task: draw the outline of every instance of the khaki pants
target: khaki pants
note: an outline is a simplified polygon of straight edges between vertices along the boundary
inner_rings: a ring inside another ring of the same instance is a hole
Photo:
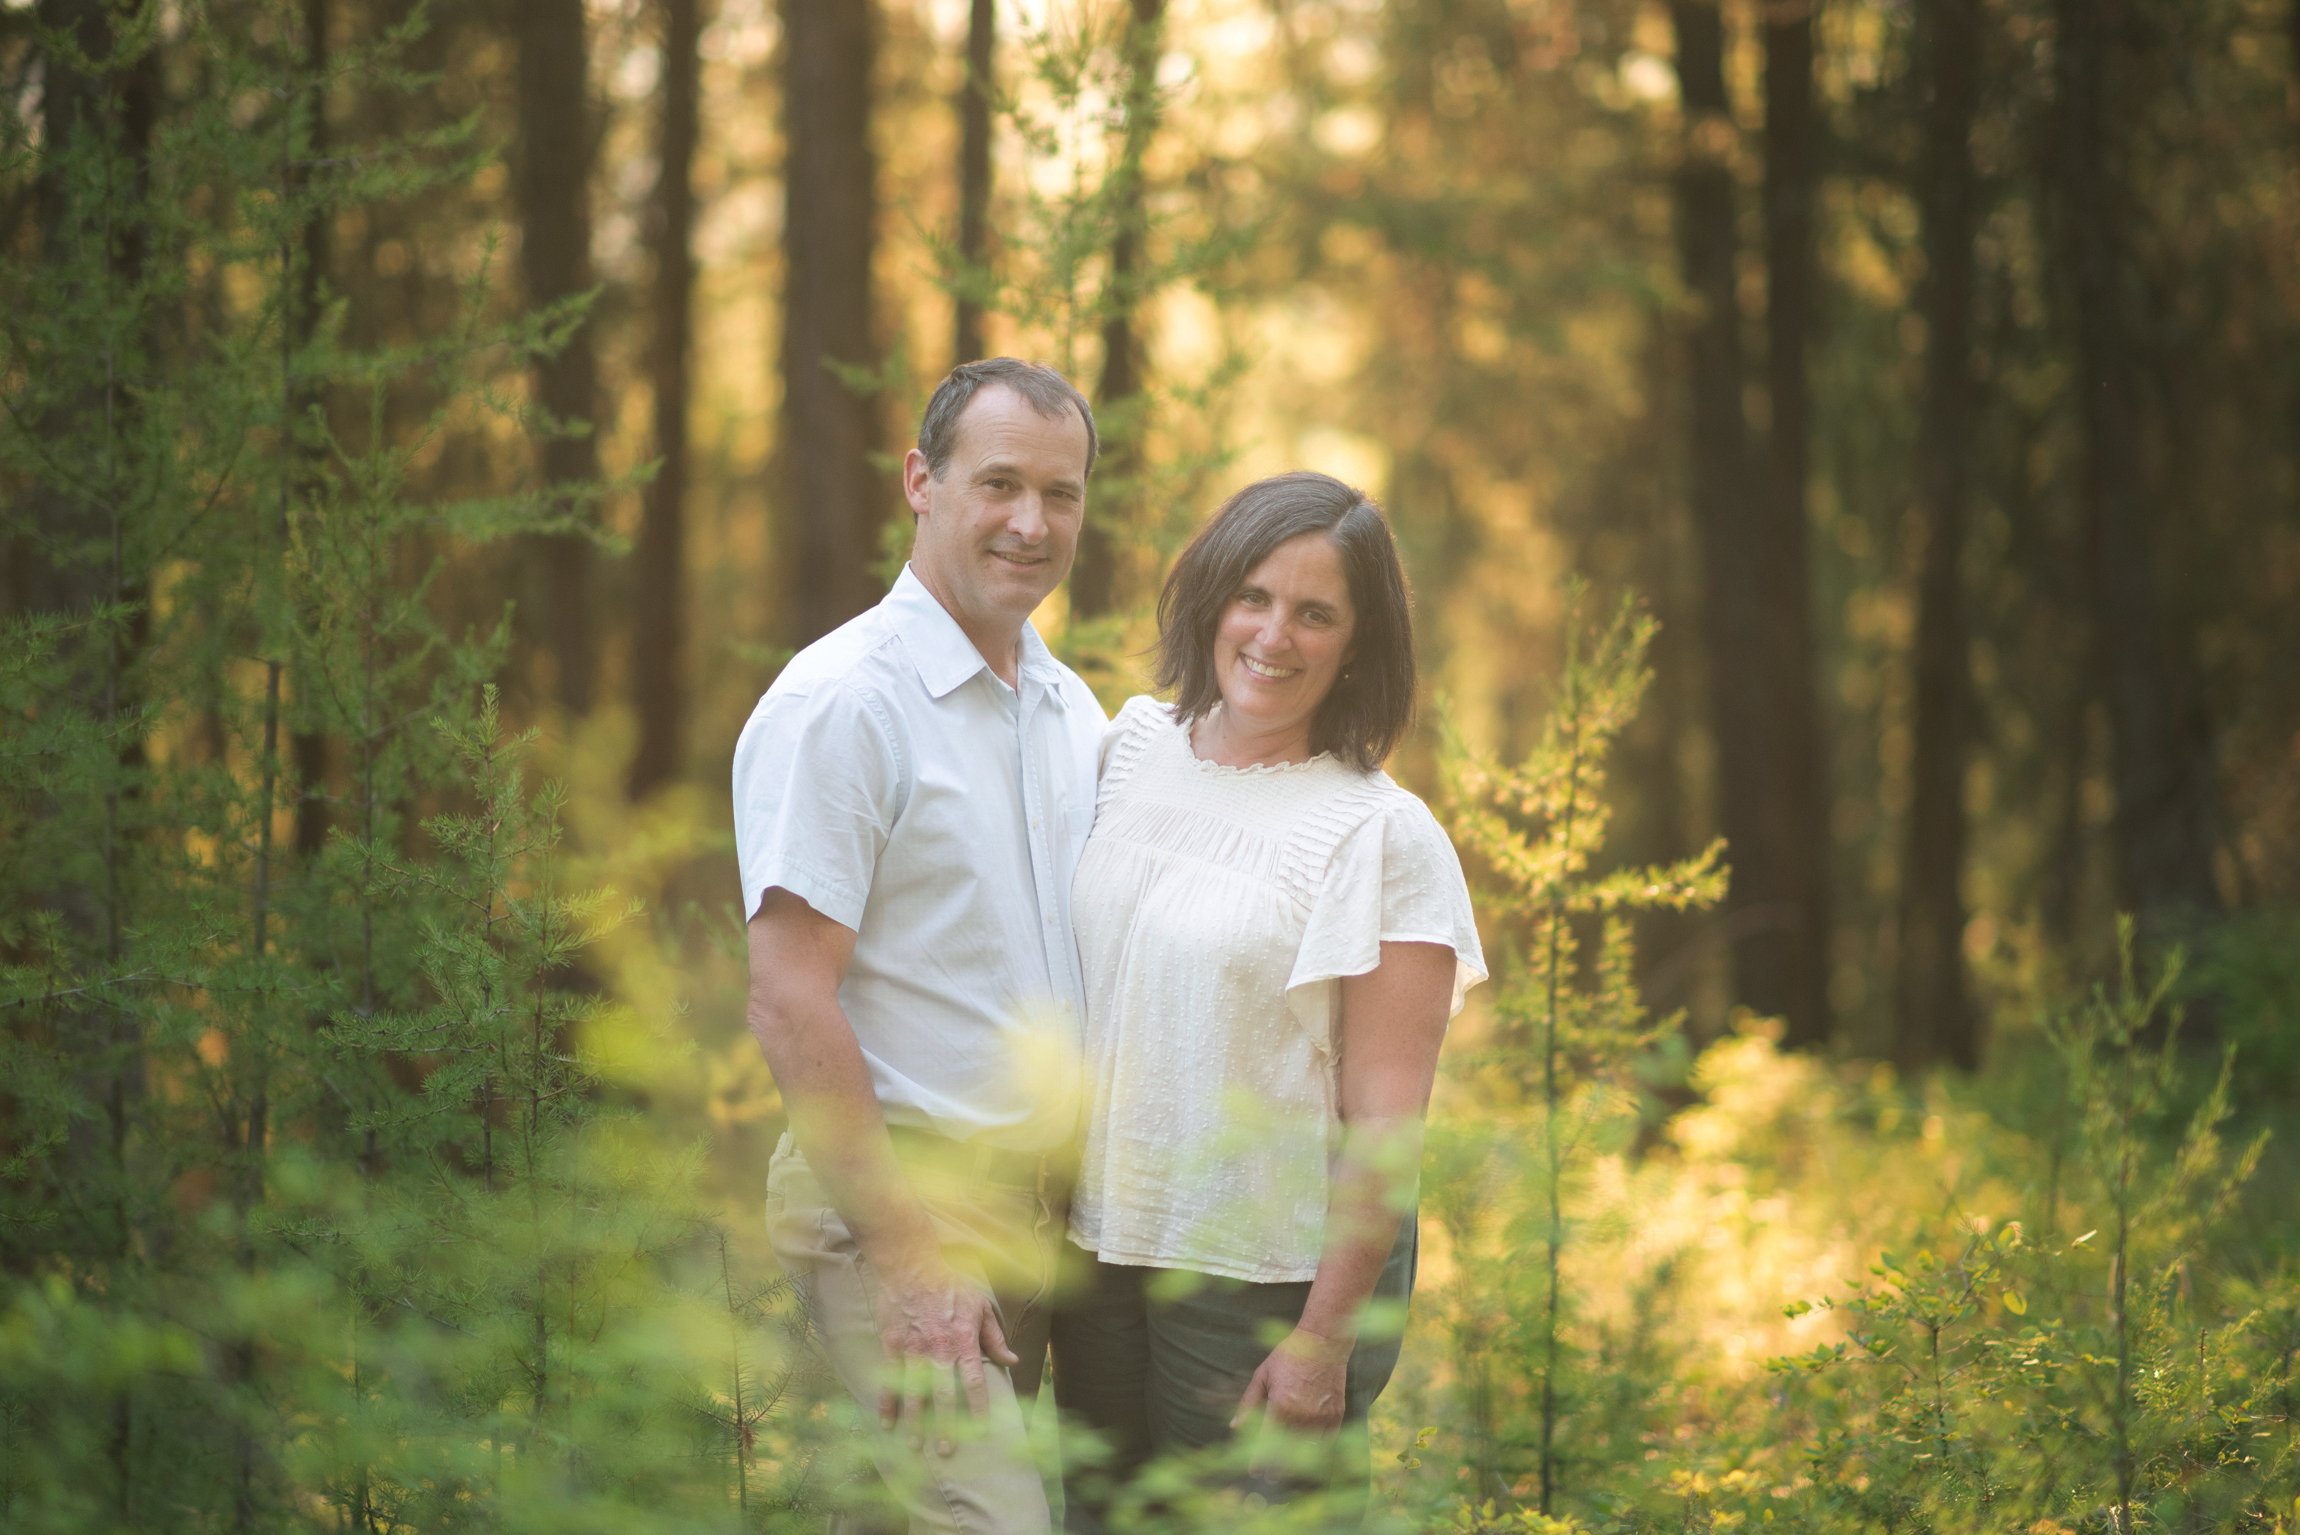
[[[876,1431],[878,1403],[887,1363],[875,1320],[876,1278],[818,1179],[786,1133],[770,1163],[766,1211],[771,1246],[799,1288],[817,1346],[853,1401],[885,1490],[907,1517],[911,1535],[1042,1535],[1051,1527],[1046,1492],[1030,1450],[1022,1408],[1036,1395],[1046,1356],[1054,1240],[1060,1233],[1043,1189],[1002,1185],[973,1177],[960,1158],[912,1159],[909,1170],[954,1268],[991,1290],[1010,1346],[1023,1362],[1012,1371],[989,1365],[990,1413],[945,1456],[911,1447],[901,1434]],[[888,1528],[881,1518],[841,1516],[833,1530],[863,1531]]]

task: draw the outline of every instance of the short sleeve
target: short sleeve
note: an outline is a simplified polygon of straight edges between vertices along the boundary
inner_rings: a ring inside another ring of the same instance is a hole
[[[1448,1018],[1461,1011],[1467,991],[1487,977],[1466,884],[1456,852],[1434,817],[1420,801],[1401,791],[1395,801],[1368,818],[1338,845],[1315,899],[1286,992],[1299,1013],[1320,983],[1377,969],[1382,942],[1429,942],[1451,948],[1457,961]]]
[[[733,768],[733,800],[745,919],[755,915],[768,888],[784,888],[833,921],[858,930],[876,865],[900,810],[903,797],[901,764],[890,720],[867,694],[849,685],[829,683],[801,691],[768,694],[758,705],[737,742]]]

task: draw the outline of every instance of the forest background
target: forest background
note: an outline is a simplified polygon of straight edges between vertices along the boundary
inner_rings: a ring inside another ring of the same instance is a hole
[[[955,359],[1009,350],[1062,366],[1095,398],[1106,443],[1076,574],[1039,623],[1112,705],[1140,687],[1157,573],[1224,493],[1262,472],[1321,467],[1385,501],[1414,575],[1428,694],[1394,773],[1440,807],[1470,867],[1498,976],[1449,1043],[1424,1186],[1427,1256],[1405,1368],[1377,1420],[1377,1518],[1414,1530],[2300,1528],[2300,1168],[2283,1140],[2300,1085],[2300,7],[2280,0],[610,0],[4,0],[0,7],[0,1273],[0,1516],[11,1530],[804,1528],[859,1484],[762,1244],[756,1207],[780,1107],[748,1035],[725,784],[733,735],[783,657],[876,598],[902,548],[892,465],[931,383]],[[1143,1529],[1212,1518],[1178,1493]]]

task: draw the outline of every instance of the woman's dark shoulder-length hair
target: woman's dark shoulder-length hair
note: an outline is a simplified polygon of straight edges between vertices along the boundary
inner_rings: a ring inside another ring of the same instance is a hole
[[[1221,614],[1252,572],[1281,544],[1306,533],[1330,537],[1341,554],[1355,620],[1352,643],[1344,668],[1312,722],[1311,751],[1330,751],[1365,772],[1379,767],[1411,723],[1416,683],[1408,586],[1386,520],[1376,502],[1358,490],[1322,472],[1298,471],[1256,481],[1232,495],[1184,550],[1164,584],[1158,603],[1157,685],[1175,692],[1175,716],[1185,726],[1202,717],[1219,701],[1213,654]]]

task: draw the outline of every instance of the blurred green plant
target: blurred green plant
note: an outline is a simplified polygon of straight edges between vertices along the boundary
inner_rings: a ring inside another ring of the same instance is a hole
[[[2177,1016],[2165,1016],[2182,964],[2177,954],[2144,982],[2127,921],[2120,928],[2116,983],[2048,1017],[2045,1033],[2061,1069],[2062,1099],[2039,1115],[2048,1141],[2065,1137],[2077,1188],[2062,1189],[2062,1146],[1991,1148],[2023,1155],[2036,1179],[2038,1241],[2018,1222],[1973,1221],[1959,1243],[1950,1232],[1906,1258],[1887,1251],[1848,1294],[1819,1304],[1845,1317],[1842,1338],[1771,1365],[1785,1380],[1808,1383],[1810,1514],[1908,1527],[2239,1528],[2271,1518],[2262,1494],[2293,1467],[2292,1427],[2262,1383],[2277,1346],[2259,1307],[2215,1305],[2211,1248],[2266,1145],[2264,1130],[2232,1153],[2221,1137],[2230,1115],[2230,1059],[2224,1061],[2183,1126],[2172,1119],[2186,1091]],[[2058,1239],[2064,1197],[2082,1211],[2089,1230]]]
[[[1611,819],[1606,799],[1609,756],[1652,680],[1645,662],[1655,623],[1626,598],[1603,624],[1588,621],[1588,590],[1576,581],[1565,594],[1566,649],[1554,706],[1532,751],[1513,768],[1483,760],[1450,737],[1443,756],[1445,802],[1458,843],[1493,876],[1477,890],[1477,906],[1490,929],[1502,935],[1507,974],[1498,992],[1494,1046],[1470,1066],[1501,1091],[1492,1125],[1516,1128],[1509,1107],[1529,1103],[1542,1152],[1532,1176],[1532,1235],[1540,1250],[1538,1310],[1529,1335],[1517,1339],[1538,1382],[1531,1432],[1538,1512],[1553,1513],[1558,1489],[1559,1432],[1570,1405],[1564,1377],[1571,1366],[1561,1260],[1571,1234],[1566,1211],[1575,1162],[1590,1137],[1635,1115],[1635,1066],[1682,1023],[1681,1015],[1652,1018],[1635,985],[1634,912],[1708,906],[1725,893],[1722,842],[1678,863],[1591,872]],[[1483,1182],[1464,1161],[1491,1162],[1494,1146],[1474,1143],[1440,1155],[1435,1207],[1459,1254],[1478,1250]],[[1477,1479],[1482,1490],[1505,1488],[1491,1334],[1464,1317],[1454,1332],[1466,1372],[1479,1382],[1479,1440],[1489,1448]],[[1595,955],[1585,962],[1582,924],[1597,926]]]
[[[315,260],[315,229],[377,204],[436,196],[476,172],[469,130],[319,147],[316,128],[329,90],[425,91],[404,61],[423,16],[318,51],[296,6],[267,3],[107,10],[107,28],[33,29],[51,92],[77,91],[78,115],[3,170],[41,215],[37,238],[1,250],[0,535],[34,573],[32,612],[0,622],[0,1460],[0,1524],[14,1530],[781,1528],[809,1517],[814,1425],[790,1408],[792,1308],[782,1287],[736,1283],[694,1188],[698,1128],[661,1125],[605,1089],[591,1042],[612,1022],[577,961],[622,913],[565,879],[557,788],[529,791],[486,680],[502,663],[503,626],[458,633],[438,618],[440,584],[476,544],[581,522],[587,496],[438,499],[425,477],[445,438],[478,425],[556,430],[492,395],[493,379],[564,337],[574,306],[493,325],[488,251],[470,267],[449,323],[409,348],[358,351]],[[396,412],[410,384],[435,404],[417,421]]]
[[[1641,1126],[1638,1089],[1678,1022],[1650,1019],[1636,999],[1624,912],[1638,899],[1690,904],[1714,897],[1721,849],[1664,869],[1592,873],[1603,838],[1607,750],[1635,706],[1650,625],[1629,608],[1592,633],[1579,588],[1558,703],[1529,762],[1508,775],[1448,743],[1449,819],[1479,881],[1480,917],[1502,919],[1501,982],[1488,1032],[1452,1055],[1433,1127],[1423,1200],[1442,1232],[1416,1310],[1440,1322],[1444,1344],[1407,1369],[1388,1407],[1426,1424],[1396,1459],[1387,1510],[1415,1530],[1711,1531],[2291,1529],[2300,1437],[2292,1412],[2300,1330],[2289,1199],[2260,1195],[2280,1235],[2237,1229],[2232,1217],[2263,1164],[2264,1128],[2235,1140],[2231,1056],[2202,1076],[2180,1037],[2178,960],[2143,979],[2125,926],[2118,977],[2079,1002],[2039,1008],[2040,1024],[1998,1024],[2008,1050],[2048,1051],[2049,1068],[1984,1084],[1783,1053],[1761,1022],[1716,1041],[1690,1065],[1691,1104]]]
[[[2271,906],[2231,914],[2196,935],[2193,957],[2177,990],[2178,1000],[2210,1011],[2215,1037],[2235,1049],[2244,1067],[2231,1082],[2237,1106],[2265,1109],[2300,1101],[2300,1029],[2293,1026],[2300,1017],[2300,910]]]
[[[1568,1191],[1566,1350],[1578,1373],[1560,1444],[1557,1516],[1594,1531],[1797,1530],[2291,1530],[2300,1457],[2293,1374],[2300,1338],[2288,1167],[2264,1162],[2265,1129],[2234,1135],[2227,1065],[2201,1074],[2166,1012],[2178,969],[2138,975],[2129,950],[2117,981],[2052,1012],[2041,1033],[2056,1065],[2019,1098],[1947,1076],[1900,1083],[1887,1068],[1783,1054],[1761,1030],[1721,1038],[1694,1062],[1696,1100],[1647,1141],[1593,1148]],[[1532,1260],[1546,1200],[1532,1104],[1482,1152],[1469,1192],[1490,1247],[1449,1250],[1443,1278],[1420,1299],[1455,1323],[1444,1355],[1408,1377],[1401,1406],[1432,1423],[1396,1477],[1395,1503],[1419,1530],[1536,1510],[1539,1352],[1549,1299]],[[1483,1483],[1498,1451],[1501,1491],[1458,1494]],[[2239,1209],[2266,1214],[2270,1230],[2238,1220]],[[2264,1174],[2283,1186],[2245,1197]]]

